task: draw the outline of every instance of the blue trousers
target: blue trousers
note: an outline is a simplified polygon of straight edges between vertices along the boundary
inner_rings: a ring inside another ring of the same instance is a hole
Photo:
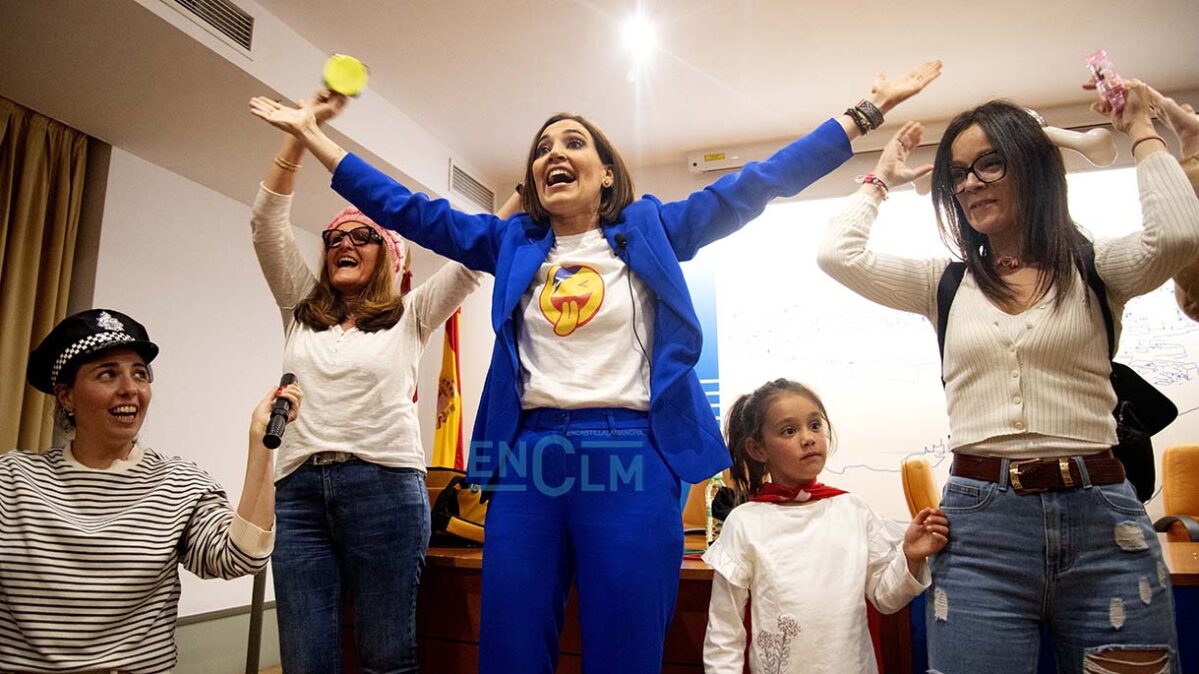
[[[1048,628],[1059,672],[1083,672],[1086,659],[1101,664],[1104,658],[1125,649],[1162,650],[1169,663],[1159,663],[1160,671],[1179,672],[1178,645],[1170,580],[1153,527],[1130,484],[1092,485],[1080,460],[1084,486],[1069,490],[1017,495],[1007,482],[1008,466],[1004,464],[1000,483],[950,476],[940,506],[949,520],[949,544],[931,560],[932,586],[925,595],[929,671],[957,674],[976,672],[1030,674],[1036,671],[1042,626]]]
[[[344,463],[319,466],[305,464],[277,484],[276,503],[277,540],[272,558],[283,671],[310,674],[342,672],[342,659],[340,635],[343,589],[352,596],[357,653],[364,673],[417,672],[415,625],[417,591],[430,535],[430,514],[423,473],[412,469],[392,469],[356,459]]]
[[[664,638],[673,614],[683,549],[679,480],[661,458],[649,436],[646,413],[617,409],[557,410],[542,409],[526,412],[517,446],[502,450],[487,520],[484,551],[479,671],[483,674],[552,674],[556,668],[564,608],[573,582],[578,588],[585,674],[661,672]]]

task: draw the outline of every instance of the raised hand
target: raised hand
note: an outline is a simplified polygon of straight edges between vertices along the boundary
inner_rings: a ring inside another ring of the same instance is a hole
[[[318,122],[315,112],[319,106],[313,107],[301,101],[297,101],[298,107],[290,107],[271,99],[259,96],[251,99],[249,103],[251,113],[275,127],[299,138],[307,130],[317,128]]]
[[[934,60],[922,64],[898,79],[890,80],[881,72],[877,73],[872,85],[870,98],[881,111],[885,113],[899,104],[923,90],[927,85],[940,76],[942,69],[942,61]]]
[[[322,124],[340,113],[348,101],[347,97],[325,88],[317,92],[307,106],[311,108],[317,123]]]
[[[1179,104],[1175,99],[1165,96],[1150,86],[1144,85],[1148,94],[1150,110],[1161,122],[1175,133],[1180,143],[1182,158],[1186,158],[1199,153],[1199,115],[1196,115],[1194,108],[1188,104]]]
[[[948,541],[948,520],[939,508],[925,508],[919,512],[910,524],[904,536],[903,551],[911,567],[912,563],[918,564],[928,557],[944,548]]]
[[[1149,116],[1149,106],[1150,96],[1147,85],[1137,80],[1123,80],[1127,94],[1125,105],[1117,114],[1105,100],[1099,99],[1091,104],[1091,109],[1099,114],[1109,118],[1110,122],[1115,129],[1129,135],[1134,129],[1139,133],[1153,133],[1152,121]],[[1084,84],[1085,89],[1095,89],[1093,80]]]
[[[932,171],[933,166],[929,164],[913,167],[907,165],[907,159],[919,144],[922,137],[923,127],[919,122],[909,121],[904,124],[885,145],[874,170],[874,175],[881,179],[890,188],[909,182]]]

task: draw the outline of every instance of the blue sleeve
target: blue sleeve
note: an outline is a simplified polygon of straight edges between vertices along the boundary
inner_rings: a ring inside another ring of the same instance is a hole
[[[726,175],[711,185],[681,201],[665,204],[660,210],[666,233],[679,260],[690,260],[701,247],[730,234],[760,214],[773,198],[793,196],[852,157],[849,140],[840,124],[830,119],[811,132],[786,146],[764,161],[747,163],[739,173]]]
[[[426,195],[413,192],[351,152],[340,161],[332,176],[332,188],[380,225],[398,232],[407,239],[472,269],[494,274],[497,261],[503,221],[490,214],[471,215],[456,210],[444,199],[431,199]]]

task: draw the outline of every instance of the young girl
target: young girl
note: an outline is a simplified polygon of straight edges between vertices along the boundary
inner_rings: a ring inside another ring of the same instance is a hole
[[[715,569],[705,646],[705,671],[709,674],[742,673],[746,639],[744,617],[746,604],[752,594],[750,671],[756,674],[780,674],[786,672],[877,672],[863,596],[884,614],[898,611],[930,584],[925,558],[945,547],[949,523],[938,509],[923,509],[904,532],[900,526],[876,515],[862,499],[817,481],[834,438],[823,403],[811,389],[790,380],[777,379],[738,399],[727,417],[726,434],[733,460],[732,481],[739,498],[750,500],[732,511],[718,540],[702,558]]]

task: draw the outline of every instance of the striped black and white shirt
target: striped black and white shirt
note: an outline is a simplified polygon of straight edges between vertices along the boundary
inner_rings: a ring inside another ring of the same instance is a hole
[[[73,458],[69,449],[55,448],[41,455],[17,451],[0,454],[0,671],[58,672],[109,669],[138,673],[171,671],[177,661],[174,634],[180,590],[179,564],[202,578],[234,578],[264,569],[273,546],[274,531],[263,531],[235,514],[221,486],[193,463],[135,445],[129,457],[104,470],[87,468]]]

